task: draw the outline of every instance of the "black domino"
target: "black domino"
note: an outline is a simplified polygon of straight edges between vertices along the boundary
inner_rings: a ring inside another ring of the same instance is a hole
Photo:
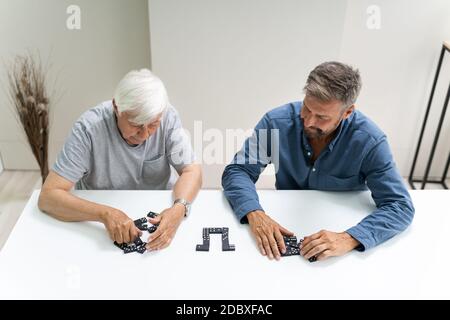
[[[146,249],[145,245],[147,244],[144,243],[136,248],[136,252],[140,253],[141,254],[145,253]]]
[[[210,233],[208,228],[203,228],[202,233],[202,237],[203,243],[201,244],[196,245],[196,251],[209,251],[210,244],[210,240],[209,233]]]
[[[147,215],[147,217],[152,218],[154,218],[158,216],[158,213],[157,213],[150,211]]]

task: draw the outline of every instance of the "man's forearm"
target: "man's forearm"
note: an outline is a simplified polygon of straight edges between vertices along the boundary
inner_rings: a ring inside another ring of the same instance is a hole
[[[38,204],[40,210],[59,220],[71,222],[80,221],[97,221],[102,222],[105,216],[114,209],[110,207],[98,204],[79,198],[64,190],[59,189],[45,190],[45,189],[41,191]]]
[[[232,163],[226,167],[222,176],[222,185],[224,189],[224,193],[234,212],[240,221],[244,221],[247,219],[241,220],[250,212],[259,210],[263,210],[260,204],[255,186],[255,182],[259,176],[257,172],[261,172],[261,167],[254,165],[241,165]]]
[[[174,199],[182,198],[190,202],[194,200],[198,193],[201,187],[202,183],[202,175],[200,165],[196,164],[190,166],[187,170],[183,171],[176,183],[173,189],[173,195]]]

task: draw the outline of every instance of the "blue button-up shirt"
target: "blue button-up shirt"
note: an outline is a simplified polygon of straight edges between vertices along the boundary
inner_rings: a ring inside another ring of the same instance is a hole
[[[338,126],[336,135],[315,161],[311,160],[313,152],[303,130],[303,122],[300,117],[302,102],[294,102],[277,108],[265,114],[256,127],[252,136],[247,139],[243,147],[235,156],[233,162],[226,167],[222,177],[222,185],[233,210],[241,222],[246,222],[246,215],[253,210],[262,210],[254,184],[258,179],[260,174],[269,163],[274,164],[276,175],[276,189],[309,189],[335,191],[349,191],[370,189],[377,209],[357,224],[346,231],[361,243],[357,250],[363,250],[376,246],[407,228],[414,216],[414,209],[410,196],[396,167],[385,135],[374,123],[361,112],[356,110]]]

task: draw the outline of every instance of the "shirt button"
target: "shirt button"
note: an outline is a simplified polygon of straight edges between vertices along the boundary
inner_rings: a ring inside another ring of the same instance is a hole
[[[306,154],[309,156],[312,154],[309,152]]]
[[[315,172],[316,170],[316,168],[313,168],[312,171]]]

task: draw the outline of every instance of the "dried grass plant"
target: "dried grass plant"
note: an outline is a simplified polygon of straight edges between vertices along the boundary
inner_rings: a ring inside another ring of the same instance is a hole
[[[18,56],[8,65],[8,91],[10,100],[14,107],[18,119],[24,131],[33,154],[39,164],[42,180],[43,184],[49,172],[48,161],[49,121],[49,114],[50,100],[47,94],[46,81],[48,69],[43,67],[39,55],[30,53],[24,56]]]

